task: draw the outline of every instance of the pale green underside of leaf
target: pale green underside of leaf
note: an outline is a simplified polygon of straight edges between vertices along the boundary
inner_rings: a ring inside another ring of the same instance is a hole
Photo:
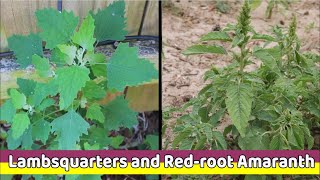
[[[78,17],[74,16],[73,12],[66,12],[64,9],[60,14],[60,12],[52,8],[45,8],[47,9],[37,10],[36,13],[37,22],[38,28],[39,26],[42,31],[41,33],[40,31],[40,35],[45,42],[46,40],[46,48],[51,49],[53,49],[56,45],[65,43],[69,41],[75,30],[78,24]]]
[[[102,113],[100,105],[96,103],[93,104],[88,107],[88,109],[86,115],[87,118],[94,120],[96,120],[101,123],[104,123],[105,118],[103,113]]]
[[[213,31],[215,32],[211,32],[203,36],[202,36],[200,40],[203,41],[217,40],[226,41],[231,41],[231,39],[227,33],[222,31],[221,32],[219,31]]]
[[[215,54],[226,54],[226,50],[221,46],[213,45],[208,46],[206,45],[194,45],[190,47],[183,51],[182,50],[182,54],[187,55],[204,54],[214,53]]]
[[[94,20],[90,14],[83,20],[83,21],[78,31],[73,35],[72,40],[75,43],[79,45],[83,48],[90,51],[94,50],[93,45],[96,40],[93,36],[94,36],[94,28],[95,30]]]
[[[62,54],[58,54],[60,52],[56,52],[58,56],[60,56],[61,60],[60,61],[69,65],[72,65],[76,56],[77,49],[78,48],[72,45],[71,45],[62,44],[57,46],[61,53],[64,53]]]
[[[17,60],[16,62],[20,65],[21,68],[24,68],[31,64],[32,60],[32,55],[36,54],[40,56],[43,56],[42,44],[42,40],[41,39],[38,35],[34,34],[31,34],[27,36],[18,35],[14,35],[8,38],[8,43],[9,47],[14,53]]]
[[[88,133],[88,129],[90,126],[80,115],[73,110],[72,110],[67,113],[57,118],[52,122],[51,121],[52,131],[58,134],[59,148],[61,150],[75,150],[76,148],[77,142],[81,141],[79,139],[82,134],[86,134]]]
[[[54,80],[57,85],[59,89],[60,96],[60,100],[59,105],[61,110],[64,109],[68,108],[76,97],[78,92],[80,91],[82,87],[84,87],[87,81],[90,80],[89,75],[89,71],[88,69],[84,67],[75,66],[71,66],[69,67],[65,67],[61,68],[56,71],[57,76]]]
[[[45,58],[43,58],[37,55],[33,55],[32,58],[32,63],[35,67],[36,71],[39,75],[41,77],[48,77],[52,76],[52,71],[51,73],[50,67],[49,60]]]
[[[30,124],[30,120],[27,114],[28,113],[17,113],[13,118],[11,127],[12,135],[13,139],[17,139],[22,136],[22,135],[27,128],[28,130],[28,128]]]
[[[126,99],[124,99],[124,96],[118,96],[104,107],[103,111],[105,115],[106,120],[105,121],[105,128],[111,130],[119,130],[120,127],[129,128],[134,127],[132,126],[137,125],[138,121],[137,120],[137,115],[138,113],[131,110]]]
[[[129,43],[120,43],[116,50],[107,64],[107,69],[108,77],[107,75],[108,83],[108,89],[115,89],[119,91],[123,91],[126,86],[136,86],[141,84],[145,82],[149,82],[153,79],[158,79],[158,72],[153,64],[149,61],[145,59],[140,59],[138,56],[138,47],[129,47]]]
[[[227,89],[226,96],[227,94],[226,105],[227,109],[233,123],[243,138],[245,135],[246,129],[248,125],[249,117],[251,112],[252,102],[251,92],[252,92],[251,88],[249,86],[242,84],[231,84]]]
[[[106,8],[102,10],[99,9],[97,13],[95,15],[91,12],[90,12],[95,21],[95,37],[96,37],[98,41],[111,40],[123,40],[127,34],[126,26],[127,26],[126,22],[125,13],[125,2],[122,0],[118,1],[116,1],[111,4]]]

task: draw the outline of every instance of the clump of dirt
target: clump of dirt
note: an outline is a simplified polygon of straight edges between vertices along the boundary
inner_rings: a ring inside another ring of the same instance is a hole
[[[217,31],[225,27],[228,23],[235,24],[242,4],[237,1],[223,1],[228,7],[228,13],[222,13],[218,11],[217,2],[211,1],[192,1],[182,0],[180,1],[170,1],[165,3],[163,7],[162,24],[163,49],[164,57],[163,62],[162,85],[163,109],[174,107],[180,107],[185,101],[191,97],[195,97],[205,84],[203,80],[204,73],[213,66],[220,67],[224,67],[232,61],[228,55],[213,55],[209,54],[205,55],[187,56],[182,55],[181,51],[194,44],[198,43],[201,36],[213,31]],[[251,16],[252,17],[251,24],[258,33],[270,34],[272,27],[276,25],[286,28],[289,24],[293,13],[297,18],[297,33],[302,43],[301,51],[310,51],[320,53],[320,1],[316,0],[302,1],[291,3],[287,10],[274,8],[271,19],[267,19],[265,15],[265,11],[268,5],[266,0],[264,0],[258,8],[252,11]],[[174,124],[176,119],[180,115],[174,115],[166,121],[170,125]],[[167,138],[162,141],[170,141],[172,129],[168,128],[166,134]],[[246,70],[252,70],[259,66],[260,62],[256,62]],[[227,118],[221,125],[224,126],[229,122]],[[229,48],[226,44],[222,44],[225,48]]]

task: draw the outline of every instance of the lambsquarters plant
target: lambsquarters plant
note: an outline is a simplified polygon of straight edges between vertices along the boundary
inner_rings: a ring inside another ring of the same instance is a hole
[[[236,25],[229,25],[220,32],[212,32],[203,36],[199,41],[223,41],[231,44],[228,50],[221,46],[215,44],[207,45],[200,44],[194,45],[182,52],[186,55],[190,55],[212,53],[230,55],[233,63],[222,69],[213,68],[206,72],[204,79],[209,82],[199,93],[197,97],[189,102],[182,108],[182,112],[188,107],[192,106],[192,111],[178,119],[174,129],[175,137],[172,143],[172,148],[187,149],[244,149],[248,150],[269,149],[277,150],[286,149],[312,149],[314,142],[310,129],[320,125],[320,80],[319,55],[300,51],[300,42],[296,34],[296,20],[293,16],[289,29],[285,31],[278,27],[274,27],[272,35],[258,34],[250,24],[250,5],[246,0],[241,11]],[[214,129],[219,126],[219,121],[226,116],[230,117],[232,123],[224,129],[223,133]],[[257,59],[261,61],[263,65],[252,71],[247,71],[246,67]],[[254,41],[262,41],[264,45],[251,47]],[[231,134],[231,141],[228,145]]]
[[[14,53],[21,68],[25,68],[30,64],[34,65],[36,73],[40,76],[39,81],[24,79],[17,79],[18,88],[7,90],[10,97],[1,107],[1,115],[0,119],[11,125],[10,129],[7,134],[6,140],[8,149],[41,149],[64,150],[74,150],[78,149],[87,150],[107,149],[111,147],[116,148],[120,145],[124,138],[116,133],[121,128],[130,128],[137,124],[137,113],[128,107],[128,102],[122,94],[106,104],[102,105],[98,102],[108,94],[116,92],[123,92],[126,86],[135,86],[158,78],[158,73],[153,64],[146,60],[138,57],[138,48],[130,47],[128,43],[120,43],[110,59],[106,59],[104,54],[96,53],[94,47],[99,41],[108,40],[124,40],[126,32],[125,1],[117,1],[96,13],[90,12],[78,27],[79,19],[71,12],[62,11],[61,13],[54,9],[44,9],[36,11],[37,26],[41,29],[40,34],[31,34],[27,36],[13,35],[8,40],[9,46]],[[42,40],[46,43],[45,47],[52,51],[50,59],[43,56]]]

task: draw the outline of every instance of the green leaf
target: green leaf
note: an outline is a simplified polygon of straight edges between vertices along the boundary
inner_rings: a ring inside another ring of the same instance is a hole
[[[90,80],[92,81],[87,81],[85,87],[83,89],[83,94],[86,98],[91,100],[92,99],[96,99],[96,100],[104,98],[106,95],[106,91],[103,86],[100,85],[95,82],[96,81]]]
[[[273,150],[283,150],[285,146],[285,143],[282,136],[279,134],[278,134],[274,136],[273,137],[270,143],[270,149]]]
[[[126,86],[136,86],[144,82],[148,82],[154,79],[158,79],[158,73],[153,64],[145,59],[140,59],[138,56],[138,47],[129,47],[129,43],[120,43],[116,50],[107,64],[108,80],[108,88],[113,89],[113,88],[119,91],[123,91]]]
[[[218,131],[214,131],[212,132],[215,140],[213,141],[217,142],[217,146],[216,149],[220,149],[225,150],[227,149],[227,142],[226,142],[224,137],[222,133]]]
[[[145,140],[145,144],[146,143],[150,145],[150,150],[159,150],[159,136],[157,135],[147,135]]]
[[[61,58],[63,58],[64,63],[69,64],[67,65],[72,65],[74,62],[75,56],[76,58],[77,47],[76,47],[72,45],[68,45],[62,44],[57,46],[61,53],[65,55],[64,56],[60,54]]]
[[[22,137],[21,146],[22,149],[27,150],[31,150],[32,144],[33,144],[32,133],[33,130],[30,126],[24,133],[21,137]]]
[[[253,55],[262,61],[264,65],[270,69],[270,70],[276,72],[274,73],[280,74],[280,70],[277,64],[277,63],[280,59],[281,58],[280,51],[278,48],[272,48],[268,49],[255,49],[253,53]]]
[[[69,42],[69,41],[75,30],[78,24],[78,17],[74,16],[73,12],[66,12],[64,9],[60,14],[60,12],[52,8],[47,8],[45,9],[37,10],[35,14],[36,14],[38,28],[39,26],[42,31],[41,33],[40,31],[40,35],[46,42],[46,48],[51,49],[53,49],[56,45],[65,43]]]
[[[14,116],[16,112],[16,109],[13,104],[11,99],[7,100],[6,101],[1,107],[0,110],[0,120],[4,120],[8,123],[11,123]]]
[[[113,137],[112,136],[110,145],[114,148],[116,149],[119,148],[120,144],[123,142],[124,138],[123,136],[115,136],[117,137]]]
[[[9,130],[8,133],[8,135],[6,139],[8,148],[10,150],[14,150],[18,148],[21,144],[22,140],[22,136],[18,137],[20,138],[14,139],[12,135],[12,130]]]
[[[83,137],[88,139],[88,143],[93,144],[98,143],[100,146],[100,148],[105,148],[110,145],[112,140],[111,138],[107,136],[107,130],[103,128],[91,126],[91,129],[90,127],[88,135],[86,135]]]
[[[13,104],[16,109],[20,109],[23,108],[24,105],[26,105],[26,99],[25,95],[17,91],[17,89],[10,89],[9,92],[9,94],[11,98]]]
[[[17,78],[17,83],[19,87],[19,89],[25,96],[29,96],[35,93],[34,92],[36,86],[36,82],[32,80],[26,79]]]
[[[37,55],[33,55],[32,58],[32,63],[35,67],[36,70],[40,77],[50,77],[52,76],[52,72],[50,68],[49,60],[45,58],[41,58],[41,57]]]
[[[267,176],[265,175],[245,175],[245,176],[244,180],[266,180],[267,178]]]
[[[85,142],[83,146],[84,146],[84,150],[100,150],[100,147],[98,143],[91,145],[87,142]]]
[[[128,101],[126,99],[125,100],[123,95],[117,97],[106,105],[103,110],[104,113],[106,118],[105,123],[105,128],[111,130],[119,130],[120,127],[129,128],[133,126],[138,124],[137,117],[137,113],[130,109],[128,105]]]
[[[49,98],[48,99],[44,99],[41,104],[37,107],[37,110],[42,111],[51,106],[55,104],[55,101],[53,99]]]
[[[227,33],[222,31],[221,32],[219,31],[215,31],[211,32],[203,36],[202,36],[200,40],[202,41],[217,40],[227,41],[231,41],[231,39]]]
[[[253,10],[260,6],[262,2],[262,0],[248,0],[249,2],[249,4],[252,10]]]
[[[174,139],[172,143],[172,149],[175,149],[180,142],[191,135],[192,131],[192,128],[190,127],[188,128],[187,128],[180,132],[179,133]]]
[[[101,175],[79,175],[77,179],[75,180],[101,180]]]
[[[69,67],[65,67],[61,68],[56,71],[56,76],[57,78],[55,80],[59,89],[60,95],[60,103],[59,101],[60,110],[68,108],[70,106],[77,95],[77,94],[82,87],[84,87],[87,81],[90,80],[89,75],[89,71],[88,69],[84,67],[75,66],[71,66]]]
[[[88,129],[90,126],[80,115],[73,110],[72,110],[67,113],[57,118],[51,122],[52,129],[53,133],[55,131],[56,134],[59,134],[58,138],[59,142],[59,149],[62,150],[75,150],[76,148],[76,143],[80,141],[79,137],[83,134],[87,134],[88,133]]]
[[[95,37],[96,37],[98,41],[111,40],[124,40],[126,35],[127,35],[127,31],[125,30],[126,26],[125,9],[125,2],[122,0],[111,3],[107,8],[106,8],[102,10],[99,9],[96,14],[91,13],[95,21]]]
[[[89,62],[91,66],[92,71],[94,75],[94,76],[98,77],[103,76],[101,77],[106,77],[107,75],[106,56],[105,55],[100,53],[96,54],[92,52],[87,52],[84,57],[85,61]]]
[[[90,105],[87,111],[86,116],[88,118],[94,120],[96,120],[101,123],[104,123],[105,118],[103,113],[102,113],[100,105],[96,103],[95,103],[91,105]]]
[[[203,150],[207,141],[207,140],[206,136],[201,136],[197,143],[196,144],[195,148],[193,149],[196,150]]]
[[[32,130],[33,128],[32,135],[33,139],[42,141],[43,144],[46,144],[46,140],[47,141],[51,130],[50,123],[43,119],[39,120],[35,123],[33,125]]]
[[[187,55],[204,54],[212,53],[219,54],[226,54],[226,50],[221,46],[215,45],[206,46],[208,45],[194,45],[190,47],[183,51],[182,50],[182,54]]]
[[[94,49],[93,45],[96,40],[93,36],[95,27],[94,24],[94,20],[90,14],[83,20],[83,21],[78,31],[73,35],[72,40],[75,43],[79,45],[83,48],[89,51],[95,50]]]
[[[30,120],[27,114],[27,113],[22,112],[24,113],[17,113],[13,118],[11,127],[12,135],[13,139],[17,139],[22,136],[22,135],[29,126],[30,124]]]
[[[19,64],[21,68],[24,68],[31,64],[32,60],[32,55],[36,54],[40,56],[44,55],[43,54],[42,45],[42,41],[40,37],[38,35],[34,34],[30,34],[29,36],[15,35],[12,36],[8,38],[8,43],[9,47],[14,53],[17,59],[17,63]]]
[[[271,36],[266,34],[254,34],[251,39],[258,40],[274,41],[275,41],[274,37]]]
[[[46,97],[50,95],[53,96],[57,94],[58,92],[58,88],[54,80],[52,80],[46,83],[37,83],[35,88],[35,92],[33,98],[33,104],[34,106],[38,106]]]
[[[244,84],[232,84],[227,88],[226,95],[227,95],[226,104],[227,109],[233,123],[239,132],[241,136],[245,135],[246,128],[248,125],[249,117],[251,112],[252,102],[252,96],[251,98],[252,91],[250,87]]]

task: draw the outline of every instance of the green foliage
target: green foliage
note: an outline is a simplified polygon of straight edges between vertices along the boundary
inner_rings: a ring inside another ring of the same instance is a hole
[[[182,112],[189,108],[191,112],[179,118],[173,130],[175,135],[172,145],[172,149],[225,149],[230,148],[234,149],[253,150],[274,149],[278,150],[285,149],[311,149],[315,141],[311,135],[311,127],[320,126],[320,104],[319,89],[320,83],[319,66],[315,63],[319,63],[319,55],[308,52],[300,52],[300,40],[296,34],[296,20],[294,16],[288,29],[284,30],[278,27],[273,28],[272,34],[258,34],[250,24],[250,7],[254,6],[252,1],[245,1],[236,25],[229,25],[220,32],[212,32],[202,37],[200,41],[222,41],[226,43],[230,43],[232,48],[226,50],[226,54],[231,55],[232,63],[222,69],[218,69],[214,67],[205,73],[204,79],[209,82],[199,93],[197,97],[194,98],[177,111]],[[209,53],[208,49],[214,49],[219,45],[195,45],[197,49],[192,46],[183,52],[187,55]],[[224,128],[223,133],[215,130],[224,118],[230,118],[232,124]],[[260,60],[263,64],[254,70],[247,70],[246,66],[255,62],[252,60]],[[249,47],[248,43],[253,44],[254,41],[263,41],[262,46]],[[220,51],[213,51],[210,53],[221,54]],[[265,48],[266,43],[273,46]]]
[[[89,14],[83,21],[81,25],[78,25],[78,18],[71,12],[62,11],[61,13],[53,9],[45,9],[36,11],[37,25],[41,30],[40,37],[33,34],[26,36],[15,35],[9,38],[9,45],[15,54],[21,67],[26,67],[32,63],[39,78],[37,81],[17,78],[18,88],[7,90],[10,97],[0,108],[0,119],[11,126],[6,135],[6,149],[43,149],[58,150],[89,149],[96,150],[100,149],[119,148],[125,138],[119,133],[114,137],[114,131],[123,128],[131,128],[138,124],[137,117],[138,113],[132,110],[123,94],[108,101],[104,104],[100,104],[108,93],[115,93],[114,88],[121,93],[128,86],[136,86],[158,78],[158,73],[153,64],[146,60],[138,58],[138,48],[129,47],[128,43],[120,43],[111,58],[107,61],[106,55],[94,52],[94,47],[98,40],[110,39],[115,40],[124,39],[126,24],[124,1],[117,1],[106,8],[93,15]],[[42,51],[42,40],[46,41],[46,48],[52,49],[52,56],[48,59],[44,57]],[[150,137],[146,140],[152,148],[156,147],[153,143],[154,138]],[[76,177],[69,177],[83,179],[82,176]]]

